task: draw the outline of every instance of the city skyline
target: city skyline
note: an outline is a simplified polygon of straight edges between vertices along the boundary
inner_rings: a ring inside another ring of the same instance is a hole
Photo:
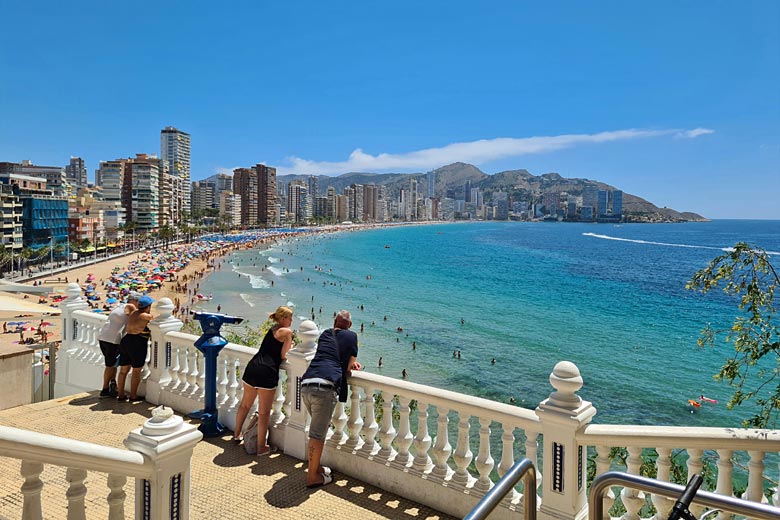
[[[216,173],[263,163],[277,168],[278,176],[290,173],[335,175],[352,171],[420,173],[457,161],[472,163],[487,173],[524,168],[537,175],[549,172],[602,181],[657,204],[714,218],[780,218],[780,73],[776,64],[780,56],[780,5],[758,1],[738,4],[678,5],[669,1],[644,7],[606,1],[596,9],[561,3],[550,7],[500,2],[479,10],[467,4],[427,5],[398,4],[390,8],[357,4],[346,14],[315,4],[199,8],[198,4],[156,7],[153,15],[131,7],[82,2],[83,10],[47,2],[5,7],[9,27],[0,37],[0,64],[12,80],[0,83],[0,109],[9,123],[0,128],[0,161],[31,160],[34,164],[66,166],[71,156],[83,157],[91,181],[99,162],[159,151],[160,129],[171,125],[192,135],[190,180],[201,180]],[[83,30],[79,38],[51,40],[36,37],[74,23]],[[263,39],[236,28],[245,22],[263,26]],[[125,81],[108,81],[126,69],[136,74]]]

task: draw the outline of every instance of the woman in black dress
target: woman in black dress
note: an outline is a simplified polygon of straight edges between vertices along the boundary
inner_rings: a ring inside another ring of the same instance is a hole
[[[236,425],[233,439],[240,442],[243,423],[256,398],[258,402],[258,420],[257,455],[261,456],[270,452],[271,448],[266,442],[271,408],[278,384],[279,376],[279,367],[292,345],[293,332],[291,328],[293,311],[289,307],[281,306],[268,316],[275,323],[265,336],[258,351],[247,365],[242,379],[244,390],[241,402],[237,411]]]

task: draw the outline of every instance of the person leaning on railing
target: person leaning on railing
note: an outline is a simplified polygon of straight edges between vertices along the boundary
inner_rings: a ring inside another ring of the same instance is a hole
[[[347,378],[353,370],[359,370],[363,367],[356,360],[358,353],[358,336],[352,331],[348,330],[352,325],[350,312],[343,310],[336,315],[333,328],[326,330],[319,336],[316,354],[301,379],[301,397],[311,417],[307,450],[308,468],[306,486],[311,489],[332,483],[331,469],[320,464],[326,436],[337,401],[346,402],[348,393]]]
[[[151,306],[154,301],[150,296],[144,295],[137,301],[137,307],[130,304],[126,305],[125,311],[128,315],[125,335],[120,342],[119,357],[118,393],[117,401],[127,401],[125,394],[125,383],[127,375],[132,365],[130,401],[140,401],[144,399],[136,394],[140,381],[142,369],[145,363],[150,335],[148,324],[154,318],[150,312]]]

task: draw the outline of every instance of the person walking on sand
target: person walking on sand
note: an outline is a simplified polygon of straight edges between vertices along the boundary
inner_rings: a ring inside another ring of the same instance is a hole
[[[258,351],[248,363],[242,378],[244,389],[242,399],[237,412],[235,429],[233,439],[240,442],[243,423],[256,398],[258,402],[258,418],[257,425],[258,431],[256,452],[259,457],[273,451],[266,441],[271,409],[279,379],[279,368],[282,361],[286,359],[287,354],[292,346],[292,340],[293,332],[291,328],[293,313],[292,308],[281,306],[268,316],[274,323],[265,336]]]
[[[144,295],[137,301],[137,305],[127,304],[124,309],[129,318],[126,325],[126,333],[120,342],[119,355],[119,373],[117,378],[118,388],[117,401],[126,401],[125,388],[126,378],[132,367],[131,388],[129,400],[134,402],[144,400],[136,394],[140,382],[141,372],[146,360],[150,332],[147,325],[154,318],[150,312],[151,306],[154,301],[150,296]]]
[[[350,312],[342,309],[335,317],[333,327],[322,332],[318,340],[318,348],[300,383],[302,399],[311,418],[307,451],[308,467],[306,481],[307,488],[317,488],[331,483],[333,479],[330,468],[320,465],[326,436],[337,401],[346,402],[348,393],[347,378],[353,370],[362,370],[362,365],[356,361],[358,353],[358,338],[356,333],[349,330],[352,324]]]
[[[135,307],[141,296],[138,292],[133,292],[128,296],[127,304],[118,304],[109,315],[100,332],[98,338],[101,351],[104,357],[103,385],[100,394],[100,398],[115,397],[118,395],[116,377],[119,358],[119,346],[128,320],[128,316],[125,312],[126,305],[129,304]]]

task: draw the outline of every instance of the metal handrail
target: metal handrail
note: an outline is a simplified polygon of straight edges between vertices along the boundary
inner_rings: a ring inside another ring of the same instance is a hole
[[[685,488],[684,486],[630,474],[612,471],[600,475],[593,481],[589,497],[589,520],[601,520],[603,516],[603,496],[610,486],[618,485],[675,499],[681,495]],[[777,520],[780,516],[780,508],[727,496],[699,490],[693,498],[693,502],[711,508],[716,508],[721,510],[759,520]]]
[[[524,502],[523,507],[525,520],[535,520],[537,499],[536,490],[536,471],[533,462],[529,459],[525,458],[513,465],[509,470],[480,501],[469,514],[465,516],[463,520],[483,520],[499,505],[501,501],[522,478],[524,485]]]

